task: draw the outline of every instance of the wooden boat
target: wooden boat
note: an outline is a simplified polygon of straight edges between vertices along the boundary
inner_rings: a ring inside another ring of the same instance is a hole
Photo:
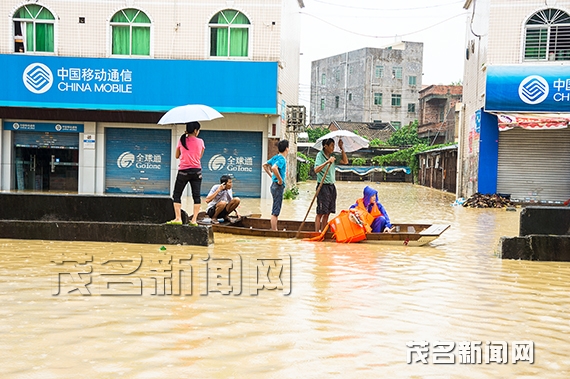
[[[208,219],[199,217],[198,223],[204,225],[211,225],[215,233],[223,233],[250,236],[277,238],[293,238],[306,239],[318,236],[320,233],[315,232],[314,222],[310,221],[305,222],[300,233],[297,232],[302,223],[301,221],[284,220],[278,220],[279,231],[274,231],[270,229],[270,220],[261,218],[253,217],[251,215],[238,218],[230,218],[230,221],[214,224]],[[392,224],[396,227],[394,232],[390,233],[368,233],[366,239],[361,243],[372,242],[376,242],[405,245],[414,246],[419,246],[424,245],[438,238],[450,226],[445,224]],[[325,236],[325,241],[334,241],[332,232],[328,231]]]

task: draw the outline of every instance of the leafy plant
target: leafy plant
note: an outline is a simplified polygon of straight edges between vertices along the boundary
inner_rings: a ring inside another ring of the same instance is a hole
[[[402,127],[392,134],[390,138],[388,139],[387,144],[391,146],[410,146],[427,142],[423,139],[420,139],[417,134],[418,125],[418,121],[416,119],[415,121],[406,126]]]
[[[294,187],[285,190],[283,197],[285,199],[292,199],[292,200],[296,199],[299,194],[299,190],[298,187],[294,186]]]
[[[321,137],[330,132],[331,131],[327,128],[309,128],[305,131],[308,133],[308,138],[309,142],[315,142]]]
[[[377,138],[376,139],[370,140],[369,143],[371,147],[389,146],[388,142]]]
[[[304,181],[308,180],[310,176],[310,172],[311,168],[314,164],[314,159],[309,157],[304,154],[300,152],[297,152],[297,156],[305,160],[305,162],[302,162],[298,161],[297,167],[297,171],[298,181]]]
[[[430,150],[451,145],[452,143],[430,146],[424,143],[420,143],[406,149],[403,149],[393,153],[385,155],[372,157],[372,162],[378,166],[397,165],[402,165],[410,167],[415,181],[417,181],[417,177],[419,170],[419,160],[417,154],[427,150]]]
[[[367,161],[366,158],[358,157],[352,159],[352,165],[357,166],[362,166],[366,165]]]

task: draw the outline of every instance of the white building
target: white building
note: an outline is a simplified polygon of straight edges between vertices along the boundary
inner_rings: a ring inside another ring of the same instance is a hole
[[[458,196],[469,196],[476,192],[510,194],[513,199],[521,202],[558,203],[570,198],[570,131],[567,126],[570,119],[570,0],[466,0],[463,7],[469,11],[465,56],[464,95],[465,115],[460,142],[460,158],[458,174]]]
[[[225,118],[203,122],[200,136],[207,144],[202,162],[204,177],[202,188],[203,195],[224,174],[233,174],[237,192],[242,196],[267,197],[269,182],[261,167],[277,139],[289,137],[285,131],[285,107],[298,103],[300,26],[299,8],[304,6],[302,0],[260,0],[160,2],[147,0],[93,1],[42,0],[34,2],[19,0],[5,0],[0,3],[0,12],[5,19],[0,24],[0,119],[2,123],[0,165],[0,190],[62,191],[86,194],[122,193],[170,195],[178,165],[173,152],[184,125],[160,126],[156,124],[164,112],[176,106],[192,103],[209,105],[223,114]],[[293,145],[289,168],[294,176],[295,161]]]

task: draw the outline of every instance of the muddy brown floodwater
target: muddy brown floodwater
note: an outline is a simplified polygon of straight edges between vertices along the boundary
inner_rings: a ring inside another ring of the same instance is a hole
[[[451,206],[455,197],[435,190],[404,183],[337,182],[339,193],[337,212],[353,203],[367,183],[376,188],[393,222],[447,223],[452,225],[440,238],[423,247],[364,244],[317,243],[295,240],[216,235],[214,245],[206,247],[143,245],[134,244],[17,240],[0,240],[0,352],[0,378],[182,378],[187,377],[224,378],[570,378],[569,340],[570,336],[570,264],[561,262],[537,262],[502,260],[495,255],[500,237],[518,235],[519,213],[496,209],[471,209]],[[284,284],[273,290],[251,291],[260,261],[284,268]],[[301,183],[299,199],[284,201],[281,219],[303,219],[314,193],[315,182]],[[184,280],[180,296],[169,295],[170,281],[165,281],[165,256],[179,263],[172,268],[187,280],[192,266],[192,294]],[[240,212],[269,214],[272,201],[243,198]],[[239,182],[235,182],[235,193],[239,195]],[[421,351],[422,340],[430,344]],[[308,219],[314,219],[314,207]],[[223,275],[232,271],[231,279]]]

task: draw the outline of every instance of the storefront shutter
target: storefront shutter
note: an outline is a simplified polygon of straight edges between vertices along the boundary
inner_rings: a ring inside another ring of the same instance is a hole
[[[524,202],[537,202],[549,204],[562,202],[570,198],[570,129],[548,130],[526,130],[519,128],[500,132],[499,137],[498,177],[497,187],[498,193],[509,194],[513,200]]]

